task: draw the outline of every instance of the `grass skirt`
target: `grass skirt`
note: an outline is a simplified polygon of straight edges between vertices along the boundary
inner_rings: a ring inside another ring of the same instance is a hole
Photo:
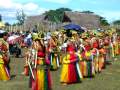
[[[50,70],[48,69],[40,69],[36,70],[34,75],[36,76],[35,81],[31,76],[30,80],[31,78],[30,82],[30,86],[32,89],[33,90],[51,90],[52,89],[51,85],[51,81]]]
[[[80,68],[83,76],[86,77],[91,77],[95,75],[95,71],[94,64],[91,60],[84,60],[80,62]]]
[[[49,69],[53,70],[57,70],[59,67],[60,62],[59,61],[60,59],[58,55],[57,56],[53,53],[51,53],[49,57],[50,61],[51,68]]]
[[[63,64],[61,73],[60,80],[61,83],[65,83],[69,84],[74,83],[81,82],[82,76],[81,71],[80,71],[78,63],[70,63],[68,64]]]

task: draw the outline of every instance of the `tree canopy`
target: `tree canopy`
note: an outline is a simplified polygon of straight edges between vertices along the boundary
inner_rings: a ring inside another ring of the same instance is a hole
[[[19,10],[21,11],[17,11],[16,16],[17,21],[18,19],[18,25],[22,25],[24,23],[26,16],[26,15],[23,10]]]
[[[117,20],[113,21],[113,24],[116,25],[120,25],[120,20]]]
[[[109,26],[110,25],[107,20],[103,17],[100,17],[100,25],[105,26]]]
[[[5,26],[10,26],[11,24],[7,22],[6,21]]]
[[[84,13],[93,14],[94,12],[88,10],[86,11],[82,11],[82,13]]]
[[[51,10],[45,13],[46,17],[47,15],[48,20],[53,22],[58,23],[62,22],[65,10],[66,11],[73,11],[71,9],[67,8],[58,8],[60,9],[52,10]]]

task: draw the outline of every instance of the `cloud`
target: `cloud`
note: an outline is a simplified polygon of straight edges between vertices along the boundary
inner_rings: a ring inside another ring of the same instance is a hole
[[[39,9],[39,6],[33,3],[29,3],[25,5],[22,6],[28,10],[31,10],[29,11]]]
[[[0,7],[7,8],[13,7],[12,6],[13,2],[12,4],[11,0],[0,0]],[[6,5],[6,3],[7,3],[7,4]]]
[[[62,4],[65,4],[71,1],[72,0],[45,0],[43,1],[49,2]]]
[[[29,16],[32,15],[38,15],[45,12],[46,11],[48,10],[45,8],[43,8],[36,4],[31,2],[25,4],[17,3],[16,3],[11,0],[0,0],[0,14],[2,14],[3,20],[3,21],[8,22],[9,22],[10,19],[11,21],[11,17],[14,21],[16,18],[16,13],[17,11],[22,9],[25,13],[26,14]]]

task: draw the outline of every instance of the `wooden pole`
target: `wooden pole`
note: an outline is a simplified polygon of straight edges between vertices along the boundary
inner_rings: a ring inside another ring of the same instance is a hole
[[[12,28],[12,24],[11,27],[11,31],[13,31]]]

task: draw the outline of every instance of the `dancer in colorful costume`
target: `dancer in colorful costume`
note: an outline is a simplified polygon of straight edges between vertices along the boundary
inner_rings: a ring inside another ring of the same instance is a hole
[[[10,73],[9,60],[10,60],[9,57],[9,44],[4,40],[7,40],[7,33],[5,32],[1,34],[0,35],[0,80],[1,80],[5,81],[10,80]]]
[[[82,39],[84,39],[84,41],[82,47],[83,49],[81,53],[82,58],[83,62],[80,64],[81,66],[82,73],[84,77],[91,77],[95,75],[94,62],[92,57],[94,56],[92,56],[91,47],[90,40],[86,37]]]
[[[93,58],[95,70],[96,73],[99,72],[99,49],[98,51],[99,47],[99,42],[97,38],[95,37],[92,38],[90,44],[91,42],[92,52]]]
[[[66,85],[67,84],[75,83],[80,82],[81,82],[82,78],[82,75],[80,70],[79,65],[80,56],[79,55],[75,53],[75,47],[73,42],[69,41],[68,45],[67,46],[67,51],[65,56],[63,57],[62,68],[60,79],[60,81],[61,83]]]
[[[50,38],[49,41],[49,49],[48,47],[49,53],[49,57],[51,68],[51,70],[57,70],[59,67],[59,63],[60,65],[59,61],[60,59],[59,52],[57,44],[57,38],[55,34],[53,33]]]
[[[34,75],[34,79],[33,76],[32,77],[32,82],[34,80],[34,82],[32,84],[32,90],[51,90],[52,89],[51,84],[51,80],[49,67],[48,67],[50,63],[47,61],[50,61],[46,59],[48,59],[48,54],[46,57],[46,52],[47,54],[46,49],[46,48],[43,40],[45,39],[41,39],[39,38],[35,40],[35,49],[37,52],[35,55],[33,68],[35,68],[35,72],[33,73]]]
[[[99,62],[98,66],[99,68],[98,69],[100,73],[104,67],[105,69],[105,62],[106,52],[104,44],[104,40],[102,39],[100,39],[99,42],[99,50],[98,48],[99,53],[98,62],[99,60],[98,64]]]
[[[32,48],[27,49],[27,52],[25,54],[25,60],[24,71],[23,70],[22,75],[29,76],[29,69],[28,60],[30,56],[29,55],[31,51],[32,53],[31,49],[32,51]]]
[[[113,41],[114,53],[115,58],[117,58],[118,54],[118,42],[117,38],[118,38],[116,31],[113,35]]]
[[[104,35],[106,36],[103,41],[104,43],[104,47],[103,47],[105,51],[104,54],[104,61],[103,68],[105,68],[107,63],[109,63],[111,58],[109,57],[111,57],[110,53],[111,55],[110,50],[111,50],[110,46],[111,42],[110,37],[109,35]]]

